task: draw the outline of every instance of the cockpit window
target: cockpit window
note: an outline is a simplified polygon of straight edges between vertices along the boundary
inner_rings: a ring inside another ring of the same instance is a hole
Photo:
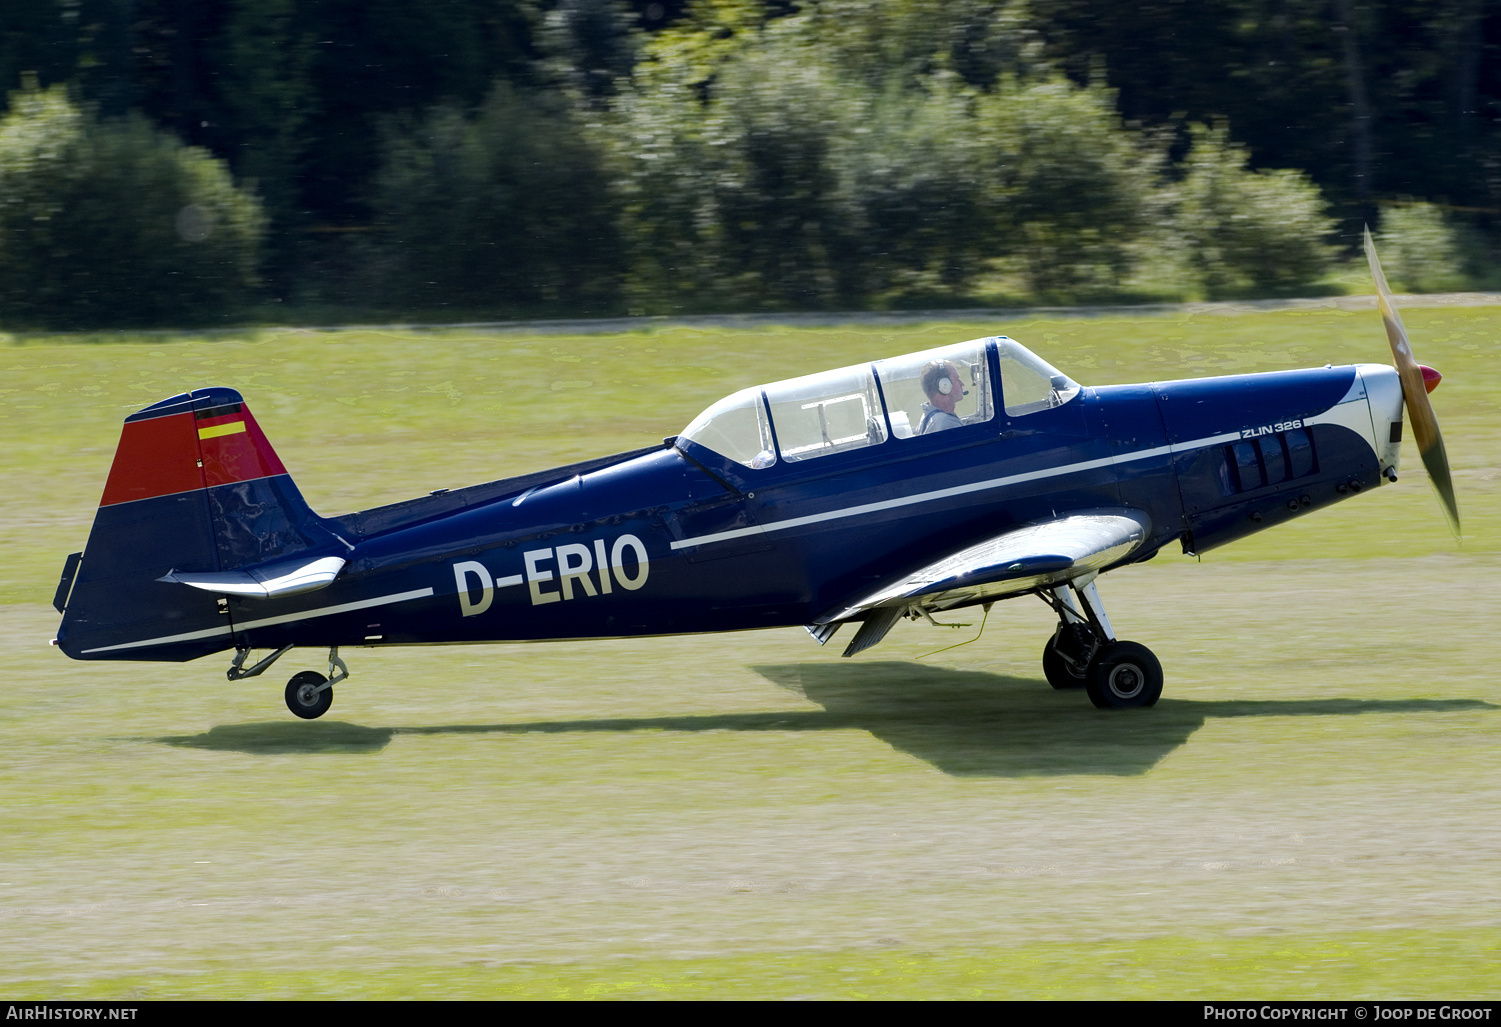
[[[781,456],[786,461],[798,461],[878,444],[887,439],[885,420],[870,365],[860,365],[770,384],[765,388]]]
[[[996,339],[998,348],[1004,409],[1008,416],[1017,417],[1053,408],[1067,403],[1079,393],[1080,386],[1046,362],[1019,344],[1005,337]]]
[[[752,468],[769,467],[777,461],[768,418],[760,386],[742,390],[718,401],[695,418],[680,434],[681,438],[691,440],[727,458]]]
[[[1031,352],[1008,338],[978,340],[741,390],[708,407],[679,436],[750,468],[770,467],[780,459],[791,462],[882,444],[890,434],[905,439],[992,420],[995,414],[994,387],[986,347],[994,341],[1000,358],[1001,388],[1004,411],[1013,418],[1063,405],[1078,395],[1081,387]]]
[[[875,365],[890,417],[892,434],[899,438],[908,438],[989,420],[994,412],[985,348],[987,340],[981,339],[960,344],[879,361]]]

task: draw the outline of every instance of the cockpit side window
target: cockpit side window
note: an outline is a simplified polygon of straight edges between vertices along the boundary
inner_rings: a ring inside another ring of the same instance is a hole
[[[860,365],[770,384],[765,389],[781,457],[788,461],[799,461],[879,444],[887,438],[886,423],[870,365]]]
[[[697,416],[680,434],[680,438],[690,440],[740,464],[754,469],[768,467],[776,463],[776,454],[761,387],[754,387],[739,391],[717,402]]]
[[[1075,397],[1080,392],[1080,386],[1036,355],[1010,339],[1002,337],[997,339],[1004,409],[1009,417],[1018,417],[1063,405]]]
[[[987,340],[981,339],[960,344],[879,361],[875,365],[890,418],[892,433],[896,438],[909,438],[990,420],[994,412],[985,348]]]
[[[741,390],[708,407],[680,433],[681,437],[751,469],[770,467],[780,459],[792,462],[878,445],[892,435],[905,439],[992,420],[995,415],[994,383],[986,350],[993,341],[998,350],[1004,411],[1012,418],[1063,405],[1078,395],[1081,387],[1031,352],[1008,338],[978,340]]]

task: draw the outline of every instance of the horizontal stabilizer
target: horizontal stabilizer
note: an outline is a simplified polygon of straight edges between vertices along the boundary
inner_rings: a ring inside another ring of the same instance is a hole
[[[299,595],[327,587],[345,566],[345,559],[338,557],[323,557],[311,560],[284,561],[257,568],[221,572],[199,573],[172,571],[159,580],[179,583],[218,594],[255,598],[276,598]]]

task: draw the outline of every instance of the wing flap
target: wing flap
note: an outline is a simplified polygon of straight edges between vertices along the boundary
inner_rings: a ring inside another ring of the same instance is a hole
[[[817,619],[819,625],[843,621],[882,608],[904,609],[915,604],[930,609],[941,609],[1000,597],[1066,581],[1100,570],[1130,555],[1150,534],[1150,521],[1143,512],[1119,509],[1078,513],[1018,527],[954,553],[845,604]]]
[[[868,613],[859,630],[843,652],[842,657],[849,657],[879,643],[885,636],[903,613],[903,606],[889,606],[876,609]]]
[[[334,580],[345,565],[345,559],[338,557],[323,557],[318,559],[285,561],[249,569],[204,573],[171,571],[159,580],[180,583],[219,594],[265,599],[299,595],[324,588]]]

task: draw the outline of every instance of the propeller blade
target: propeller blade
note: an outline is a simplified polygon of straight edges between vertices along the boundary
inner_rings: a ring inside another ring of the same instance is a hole
[[[1460,538],[1460,518],[1449,464],[1443,440],[1424,380],[1423,370],[1414,358],[1408,338],[1380,264],[1368,225],[1364,233],[1364,248],[1377,289],[1378,305],[1386,330],[1395,365],[1401,381],[1404,401],[1412,427],[1414,439],[1430,479],[1443,505],[1450,527],[1456,538]]]

